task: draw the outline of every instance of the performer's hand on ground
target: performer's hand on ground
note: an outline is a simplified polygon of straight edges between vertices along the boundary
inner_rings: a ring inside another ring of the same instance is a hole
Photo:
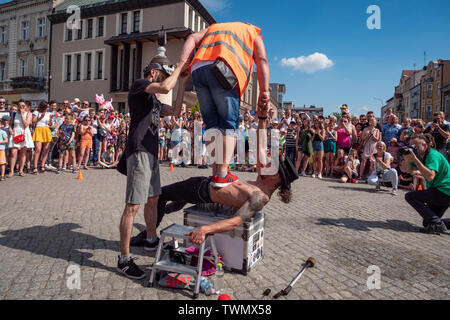
[[[191,243],[198,245],[202,244],[204,241],[206,236],[206,232],[204,231],[202,227],[201,227],[188,234],[185,234],[185,236],[189,236],[191,238],[189,239]]]

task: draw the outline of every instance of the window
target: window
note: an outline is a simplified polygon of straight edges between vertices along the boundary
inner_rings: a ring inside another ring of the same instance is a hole
[[[428,97],[432,97],[433,85],[428,85],[427,90],[428,91],[427,94]]]
[[[66,42],[67,41],[72,41],[72,30],[71,28],[67,28]]]
[[[1,33],[1,44],[7,44],[7,28],[6,26],[2,26],[0,29]]]
[[[22,32],[21,34],[22,38],[20,39],[25,40],[29,40],[29,22],[27,21],[23,21],[22,24]]]
[[[104,17],[100,17],[99,19],[98,17],[98,29],[97,36],[99,37],[103,37],[104,35]]]
[[[140,11],[135,11],[133,14],[133,19],[134,17],[133,24],[133,32],[139,32],[140,30]]]
[[[441,85],[439,81],[437,84],[437,95],[440,96],[441,94]]]
[[[97,55],[97,79],[103,79],[103,52],[98,52]]]
[[[21,59],[19,60],[19,64],[20,70],[19,68],[20,74],[21,77],[25,77],[27,74],[27,60],[25,59]]]
[[[87,24],[87,34],[86,38],[92,38],[93,36],[93,19],[88,19]]]
[[[428,106],[427,109],[427,118],[431,118],[432,110],[432,106]]]
[[[44,58],[42,57],[38,57],[36,60],[36,74],[38,78],[42,79],[44,76]]]
[[[78,40],[82,39],[83,35],[82,37],[83,31],[83,21],[80,21],[80,26],[79,24],[80,28],[78,29],[77,30],[77,40]]]
[[[6,77],[6,63],[4,62],[0,62],[0,81],[4,81]]]
[[[118,105],[118,109],[119,113],[125,113],[126,109],[126,103],[124,102],[119,102]]]
[[[76,81],[80,81],[81,79],[81,54],[77,54],[76,57]]]
[[[89,53],[87,55],[87,63],[86,78],[87,80],[91,80],[92,66],[92,55],[93,54]]]
[[[127,32],[127,23],[128,15],[127,13],[123,13],[121,16],[121,34],[126,34]]]
[[[67,55],[66,58],[66,81],[71,81],[71,60],[72,56],[71,55]]]
[[[44,38],[46,35],[46,19],[44,18],[38,18],[37,25],[37,37],[40,38]]]

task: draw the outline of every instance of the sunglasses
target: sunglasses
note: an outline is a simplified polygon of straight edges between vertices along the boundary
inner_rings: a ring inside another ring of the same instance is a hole
[[[6,104],[6,102],[4,101],[0,101],[0,104]]]

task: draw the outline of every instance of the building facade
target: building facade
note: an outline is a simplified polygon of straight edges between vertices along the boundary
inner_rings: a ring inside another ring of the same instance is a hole
[[[311,105],[310,107],[296,108],[295,107],[291,110],[296,113],[303,112],[307,114],[312,118],[315,115],[319,116],[323,116],[323,108],[318,108],[315,106]]]
[[[85,0],[80,8],[80,29],[72,29],[68,23],[71,16],[67,11],[69,6],[80,2],[73,0],[67,0],[55,8],[53,13],[49,17],[53,24],[52,28],[51,69],[50,95],[52,99],[60,102],[66,99],[71,100],[78,98],[93,103],[97,94],[103,94],[108,101],[112,97],[114,108],[122,112],[129,110],[127,98],[129,89],[134,80],[141,78],[143,69],[157,53],[159,32],[163,27],[167,34],[166,55],[173,64],[177,63],[186,38],[191,34],[207,27],[215,21],[198,0],[172,0],[163,5],[161,1],[118,0],[114,1]],[[185,96],[185,104],[195,106],[196,98],[191,85]],[[174,100],[175,96],[169,98]]]
[[[444,111],[443,105],[444,101],[443,96],[444,98],[442,87],[443,89],[444,80],[448,80],[449,75],[443,75],[449,69],[450,60],[440,60],[430,62],[426,68],[426,73],[421,79],[421,118],[426,122],[432,121],[433,114],[436,112]]]
[[[46,16],[51,13],[53,6],[53,1],[45,0],[14,0],[0,5],[0,96],[4,96],[9,103],[16,103],[19,99],[30,100],[35,107],[41,100],[48,100],[48,79],[50,24]]]
[[[420,118],[420,114],[421,108],[420,109],[421,103],[421,87],[420,80],[419,82],[416,86],[411,88],[410,91],[410,108],[409,117],[412,119],[416,119]]]
[[[278,104],[278,108],[276,109],[281,109],[283,105],[283,98],[285,93],[286,95],[286,88],[285,84],[273,83],[271,83],[270,86],[270,94],[272,99]]]

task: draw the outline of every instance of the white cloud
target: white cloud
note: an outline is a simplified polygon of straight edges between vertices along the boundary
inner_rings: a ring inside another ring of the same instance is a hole
[[[371,108],[367,106],[363,107],[362,106],[362,110],[366,112],[367,112],[371,110]]]
[[[205,7],[208,11],[215,12],[219,12],[223,10],[227,9],[232,6],[231,5],[228,1],[224,0],[201,0],[201,2]]]
[[[281,61],[281,65],[284,66],[292,67],[297,70],[307,73],[313,73],[317,71],[329,68],[333,66],[334,62],[325,55],[317,52],[308,56],[302,56],[295,58],[283,58]]]

